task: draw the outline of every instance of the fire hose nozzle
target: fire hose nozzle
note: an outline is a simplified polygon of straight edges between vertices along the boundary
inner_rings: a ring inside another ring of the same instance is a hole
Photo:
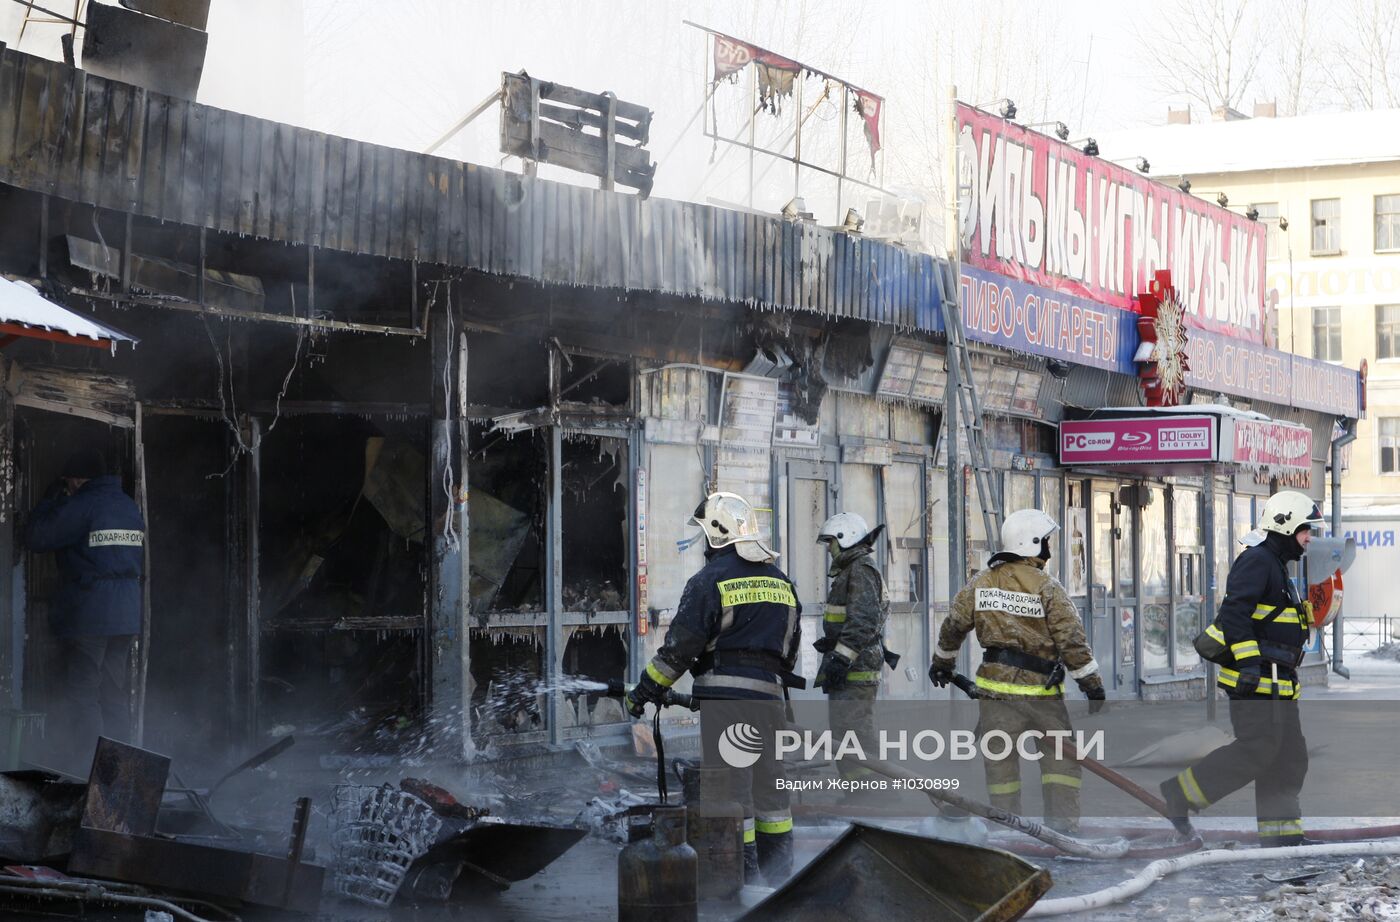
[[[693,711],[698,710],[699,705],[690,695],[668,690],[661,701],[661,706],[677,706]],[[608,680],[608,696],[621,698],[625,697],[630,686],[620,680]]]

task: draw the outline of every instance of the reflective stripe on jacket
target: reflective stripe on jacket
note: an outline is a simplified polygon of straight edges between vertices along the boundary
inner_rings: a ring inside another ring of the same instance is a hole
[[[883,634],[888,614],[888,600],[882,577],[872,558],[873,549],[865,545],[858,545],[843,551],[834,558],[829,573],[831,580],[823,622],[824,636],[834,641],[833,650],[846,657],[851,663],[847,678],[849,684],[873,685],[879,683],[884,662]]]
[[[934,660],[951,667],[966,635],[975,630],[980,645],[1005,649],[1064,664],[1067,677],[1090,685],[1099,684],[1098,666],[1087,643],[1080,617],[1062,586],[1044,570],[1044,561],[1001,553],[993,558],[990,566],[974,577],[954,598],[949,615],[940,629]],[[998,696],[1057,697],[1064,692],[1061,684],[1046,685],[1048,675],[1031,669],[984,661],[977,671],[976,684],[988,694]]]
[[[776,670],[762,666],[724,664],[724,653],[745,654],[766,658],[785,671],[791,671],[796,663],[800,638],[800,607],[794,585],[777,566],[743,560],[732,546],[711,552],[705,566],[688,581],[663,644],[646,668],[649,676],[668,688],[706,654],[713,654],[715,665],[694,675],[693,694],[698,698],[781,699],[783,689]]]
[[[1292,553],[1296,538],[1269,532],[1265,542],[1246,548],[1233,562],[1217,618],[1209,629],[1211,636],[1229,649],[1235,661],[1233,669],[1221,668],[1217,685],[1233,697],[1274,697],[1292,700],[1302,694],[1296,668],[1309,637],[1312,622],[1287,575],[1285,556]],[[1272,679],[1276,670],[1278,681],[1277,690]]]
[[[50,628],[56,636],[93,636],[134,634],[140,631],[142,603],[141,581],[144,565],[145,526],[136,503],[122,491],[118,476],[105,476],[88,480],[73,496],[42,500],[30,514],[25,540],[31,552],[55,552],[60,583],[50,611]]]

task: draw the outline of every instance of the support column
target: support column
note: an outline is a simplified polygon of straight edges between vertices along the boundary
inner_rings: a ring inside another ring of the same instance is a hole
[[[544,665],[545,671],[543,678],[546,689],[546,717],[551,743],[557,744],[562,741],[562,728],[559,721],[561,699],[559,684],[562,673],[563,637],[562,623],[564,608],[562,591],[562,429],[557,425],[550,427],[548,476],[546,562],[545,586],[548,624],[546,628]]]
[[[245,581],[247,593],[245,653],[248,666],[245,687],[247,705],[244,738],[248,743],[259,739],[261,662],[260,657],[261,627],[260,544],[261,466],[261,421],[256,417],[245,417],[247,446],[246,535]]]
[[[1196,628],[1197,632],[1203,631],[1213,620],[1216,609],[1216,554],[1224,550],[1216,547],[1216,500],[1217,494],[1216,473],[1213,465],[1206,465],[1202,497],[1203,501],[1202,522],[1204,554],[1202,580],[1203,584],[1202,607]],[[1207,705],[1207,720],[1214,721],[1217,715],[1217,704],[1215,690],[1218,666],[1206,660],[1205,693]]]
[[[16,591],[15,581],[23,576],[24,557],[15,554],[15,518],[19,514],[17,485],[19,472],[16,465],[14,435],[14,404],[8,389],[4,385],[12,366],[0,358],[0,707],[20,709],[24,706],[23,685],[25,656],[27,652],[25,621],[26,608],[23,591]]]
[[[431,548],[427,654],[429,674],[427,712],[434,743],[443,757],[467,759],[472,755],[469,700],[470,683],[468,618],[469,586],[466,423],[460,407],[465,399],[466,335],[454,336],[453,300],[449,297],[447,309],[434,316],[430,329],[432,398],[429,522]]]

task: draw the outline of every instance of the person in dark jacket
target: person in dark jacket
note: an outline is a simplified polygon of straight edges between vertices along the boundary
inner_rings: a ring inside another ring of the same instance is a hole
[[[784,688],[806,684],[793,673],[800,645],[800,606],[794,584],[774,563],[776,555],[762,540],[754,510],[746,500],[730,492],[711,493],[689,520],[702,528],[708,545],[705,566],[687,582],[666,637],[635,688],[627,693],[628,710],[639,717],[647,703],[664,704],[668,690],[687,670],[693,675],[692,696],[701,702],[746,701],[740,723],[730,723],[735,713],[722,707],[720,719],[702,703],[700,710],[703,763],[709,771],[702,775],[701,798],[737,801],[744,807],[745,880],[756,883],[760,871],[769,884],[775,886],[791,874],[793,858],[790,794],[778,784],[785,775],[774,750],[775,732],[783,726]],[[722,733],[732,745],[737,726],[745,732],[737,742],[763,752],[747,768],[735,768],[723,758]]]
[[[123,740],[129,735],[128,664],[132,644],[141,627],[145,526],[135,502],[122,491],[119,477],[107,475],[101,452],[84,449],[67,458],[60,479],[30,514],[25,540],[30,552],[55,552],[59,576],[58,588],[50,608],[50,629],[60,646],[64,669],[63,703],[73,755],[79,759],[92,750],[98,735]]]
[[[873,557],[874,544],[884,526],[871,529],[860,515],[842,511],[829,518],[820,529],[817,541],[826,545],[831,559],[830,582],[823,621],[823,636],[812,645],[823,655],[816,682],[828,696],[829,723],[837,741],[854,732],[865,753],[877,753],[874,707],[885,662],[884,631],[888,613],[888,598],[880,572]],[[861,780],[874,774],[852,760],[838,760],[838,771],[845,780]]]
[[[1309,497],[1294,490],[1271,495],[1264,507],[1258,529],[1244,539],[1248,547],[1236,558],[1228,577],[1225,596],[1215,621],[1204,633],[1228,651],[1227,665],[1221,664],[1217,685],[1227,693],[1235,740],[1159,786],[1174,826],[1184,835],[1193,834],[1188,811],[1200,811],[1253,781],[1259,841],[1264,848],[1304,844],[1299,795],[1308,769],[1307,745],[1302,733],[1297,701],[1301,692],[1297,671],[1313,620],[1288,576],[1287,565],[1301,557],[1311,539],[1311,528],[1323,521],[1319,508]]]

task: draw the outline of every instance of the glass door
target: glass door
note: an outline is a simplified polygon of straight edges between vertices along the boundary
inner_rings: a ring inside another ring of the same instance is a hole
[[[833,473],[831,464],[794,460],[786,463],[787,497],[787,517],[786,540],[779,564],[795,583],[802,610],[802,642],[796,671],[811,681],[816,675],[821,656],[810,646],[822,633],[828,582],[828,553],[816,543],[821,526],[834,511],[835,505],[832,487]],[[792,697],[819,697],[821,692],[810,687],[805,691],[792,690]]]
[[[1105,685],[1110,694],[1129,696],[1136,695],[1137,672],[1138,598],[1134,548],[1135,520],[1134,509],[1119,502],[1116,484],[1095,483],[1091,489],[1090,566],[1089,602],[1092,613],[1092,641]]]

